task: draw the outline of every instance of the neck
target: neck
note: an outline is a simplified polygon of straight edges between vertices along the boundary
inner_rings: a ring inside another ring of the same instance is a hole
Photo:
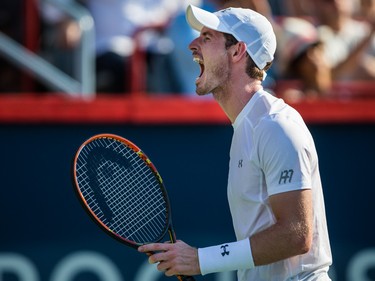
[[[239,114],[249,101],[256,92],[262,89],[261,81],[253,79],[248,83],[237,87],[233,86],[218,92],[212,93],[215,99],[224,111],[231,122],[233,124]]]

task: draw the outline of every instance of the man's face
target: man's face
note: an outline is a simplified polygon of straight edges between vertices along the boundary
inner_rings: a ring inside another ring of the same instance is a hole
[[[223,33],[203,27],[199,37],[195,39],[190,43],[189,48],[192,52],[194,61],[200,65],[201,71],[195,82],[196,84],[196,91],[198,95],[205,95],[210,93],[214,93],[221,90],[230,76],[230,71],[228,54],[225,45],[225,38]]]

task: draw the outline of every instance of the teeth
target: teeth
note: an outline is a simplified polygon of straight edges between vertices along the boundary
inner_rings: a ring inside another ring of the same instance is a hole
[[[197,57],[195,57],[194,56],[193,61],[200,64],[203,64],[203,60]]]

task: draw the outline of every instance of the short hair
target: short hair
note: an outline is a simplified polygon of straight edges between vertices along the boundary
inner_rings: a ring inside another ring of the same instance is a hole
[[[271,67],[272,63],[273,62],[267,62],[266,66],[261,70],[255,63],[249,54],[246,51],[247,58],[246,73],[247,73],[249,77],[262,81],[264,77],[264,71],[266,71]],[[231,34],[225,33],[223,33],[225,38],[225,48],[227,49],[232,46],[237,44],[238,40]]]

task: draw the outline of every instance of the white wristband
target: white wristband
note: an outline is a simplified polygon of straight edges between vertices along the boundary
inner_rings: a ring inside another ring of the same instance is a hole
[[[240,269],[249,269],[254,267],[254,263],[251,250],[250,241],[248,237],[246,239],[235,242],[229,243],[225,243],[220,245],[203,248],[199,248],[198,251],[199,263],[202,276],[209,273],[237,270]]]

